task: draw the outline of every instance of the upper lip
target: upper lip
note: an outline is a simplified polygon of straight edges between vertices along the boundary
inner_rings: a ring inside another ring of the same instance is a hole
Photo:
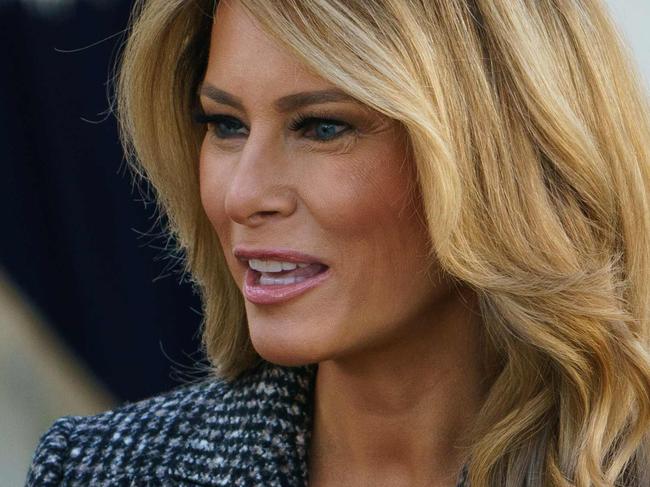
[[[291,249],[283,248],[255,249],[238,246],[233,249],[233,253],[239,260],[247,261],[251,259],[269,260],[298,263],[305,263],[310,264],[315,263],[326,264],[320,259],[302,252]]]

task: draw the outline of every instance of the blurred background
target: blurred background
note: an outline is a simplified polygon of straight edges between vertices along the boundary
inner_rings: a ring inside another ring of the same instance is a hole
[[[0,486],[22,485],[34,449],[41,434],[61,415],[91,414],[159,393],[198,377],[204,360],[200,352],[200,301],[180,273],[152,204],[146,204],[132,181],[121,152],[114,117],[109,114],[108,83],[129,14],[131,0],[0,0],[0,75],[0,152],[2,168],[0,179],[0,449]],[[650,0],[609,0],[607,2],[641,68],[646,85],[650,87]]]
[[[145,205],[123,161],[114,117],[108,114],[107,84],[129,14],[131,1],[103,0],[0,0],[0,157],[0,379],[0,486],[24,485],[25,474],[38,438],[58,416],[96,413],[126,401],[135,401],[162,392],[197,376],[196,365],[201,361],[199,336],[200,302],[188,283],[184,283],[164,237],[153,204]]]

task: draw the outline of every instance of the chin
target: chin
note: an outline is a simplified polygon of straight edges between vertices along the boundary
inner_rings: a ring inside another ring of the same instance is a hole
[[[283,348],[283,347],[266,346],[267,344],[260,346],[254,343],[253,342],[253,347],[262,358],[267,361],[281,366],[294,367],[316,363],[321,361],[317,355],[306,353],[301,350]]]
[[[322,341],[316,338],[311,340],[304,336],[300,336],[294,332],[291,337],[284,337],[281,333],[265,332],[260,333],[255,330],[255,326],[249,326],[249,330],[252,344],[257,353],[265,360],[272,363],[283,366],[300,366],[320,362],[329,358],[329,355],[323,346]]]

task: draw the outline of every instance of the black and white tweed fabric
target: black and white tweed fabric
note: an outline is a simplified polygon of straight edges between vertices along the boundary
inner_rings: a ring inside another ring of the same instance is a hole
[[[266,486],[307,487],[307,456],[312,417],[312,397],[317,366],[285,367],[262,361],[258,366],[231,383],[210,379],[135,403],[128,403],[113,410],[93,416],[69,416],[58,419],[43,436],[35,452],[27,478],[26,486]],[[463,469],[457,487],[466,487],[466,473]]]

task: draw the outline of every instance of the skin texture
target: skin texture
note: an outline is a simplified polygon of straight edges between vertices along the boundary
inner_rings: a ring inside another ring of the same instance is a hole
[[[478,408],[484,391],[481,381],[484,372],[479,365],[479,322],[472,293],[452,287],[434,263],[427,266],[428,232],[418,213],[421,204],[403,131],[398,123],[355,101],[322,103],[283,113],[273,105],[277,98],[294,93],[336,87],[308,70],[299,60],[266,35],[236,2],[219,3],[212,32],[208,66],[200,102],[207,116],[226,115],[233,118],[227,123],[209,123],[200,156],[200,184],[202,205],[218,236],[235,281],[242,290],[246,266],[231,253],[236,245],[258,248],[288,248],[311,254],[330,266],[331,276],[318,286],[289,301],[268,306],[245,302],[252,344],[261,356],[280,365],[298,365],[318,362],[314,427],[310,456],[310,486],[452,485],[462,465],[462,449],[454,446]],[[204,94],[213,86],[241,99],[244,110],[219,103]],[[346,123],[313,122],[295,132],[288,127],[298,114],[338,120]],[[332,131],[342,135],[322,143]]]

